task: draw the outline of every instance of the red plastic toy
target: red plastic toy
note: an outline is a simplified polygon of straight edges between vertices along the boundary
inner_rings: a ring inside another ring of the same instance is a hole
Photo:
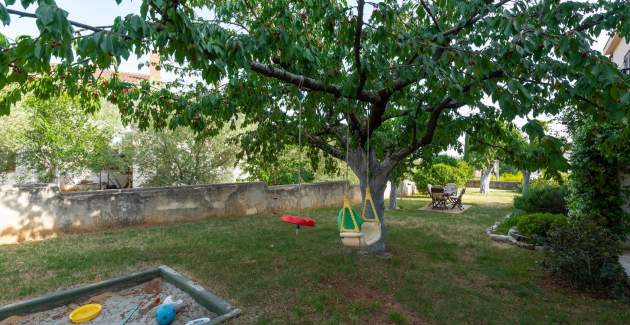
[[[297,235],[301,226],[314,227],[316,223],[315,222],[314,220],[306,217],[302,217],[298,216],[285,214],[280,217],[283,222],[295,225],[296,229],[296,233]]]

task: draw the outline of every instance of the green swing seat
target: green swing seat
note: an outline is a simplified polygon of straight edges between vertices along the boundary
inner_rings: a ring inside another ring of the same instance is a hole
[[[368,187],[366,190],[365,199],[363,206],[362,215],[352,208],[348,196],[344,194],[343,205],[338,214],[338,224],[340,233],[340,237],[343,245],[353,248],[365,248],[377,242],[381,237],[381,227],[379,218],[372,200],[371,194]],[[361,217],[365,215],[366,208],[371,208],[374,219],[368,219]]]

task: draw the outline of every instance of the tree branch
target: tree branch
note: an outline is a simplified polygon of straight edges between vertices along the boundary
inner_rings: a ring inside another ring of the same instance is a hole
[[[462,30],[473,25],[478,21],[487,16],[493,10],[486,10],[485,12],[480,14],[478,11],[475,14],[465,21],[461,22],[452,28],[446,31],[442,35],[445,37],[458,34]],[[497,3],[493,5],[494,9],[497,9],[512,0],[502,0]],[[493,1],[486,1],[486,4],[489,4]]]
[[[431,110],[431,115],[427,124],[427,128],[425,133],[421,139],[413,138],[411,144],[401,149],[396,153],[391,156],[388,162],[393,166],[400,161],[418,149],[431,143],[435,132],[440,114],[447,109],[455,109],[464,106],[465,103],[452,100],[449,96]],[[505,76],[504,72],[501,70],[495,70],[483,78],[475,81],[480,81],[497,78]],[[462,88],[464,93],[469,92],[472,88],[474,81]]]
[[[427,123],[427,128],[423,136],[419,140],[415,136],[411,144],[403,148],[389,158],[389,163],[393,166],[400,161],[418,149],[431,143],[433,139],[438,123],[439,118],[442,112],[443,111],[448,108],[455,108],[463,106],[463,103],[454,103],[451,98],[446,98],[431,110],[431,114],[428,122]]]
[[[424,9],[430,17],[437,30],[441,32],[442,31],[434,14],[429,7],[427,3],[423,0],[420,1]]]
[[[377,95],[363,92],[355,96],[347,95],[343,95],[341,90],[338,86],[326,84],[318,80],[289,72],[289,71],[269,65],[256,62],[250,64],[252,70],[262,75],[269,77],[304,88],[314,91],[329,93],[337,97],[343,97],[353,99],[355,99],[366,102],[373,102],[378,100]]]
[[[321,138],[317,136],[309,134],[305,134],[306,139],[312,145],[320,149],[334,157],[339,159],[345,161],[345,157],[344,153],[340,149],[333,146],[328,143]]]
[[[476,13],[466,20],[459,23],[451,29],[441,33],[444,38],[443,44],[436,49],[432,56],[432,60],[435,61],[439,60],[447,47],[446,45],[450,42],[452,36],[457,35],[460,31],[473,25],[478,21],[487,16],[493,10],[487,10],[481,15],[477,9]],[[381,97],[385,97],[403,89],[419,80],[418,78],[414,78],[406,80],[397,77],[392,87],[383,89],[378,92]],[[502,0],[492,6],[496,9],[513,0]],[[415,52],[406,62],[407,65],[412,64],[419,55]],[[422,0],[423,7],[427,4]],[[489,4],[492,0],[488,0],[485,2]],[[424,7],[429,13],[428,7]],[[435,20],[434,23],[438,23]]]

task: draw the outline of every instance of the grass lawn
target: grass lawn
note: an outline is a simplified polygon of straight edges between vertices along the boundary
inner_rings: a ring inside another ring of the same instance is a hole
[[[619,302],[591,298],[554,285],[540,270],[536,263],[541,253],[492,242],[484,234],[484,229],[510,211],[513,192],[495,191],[487,196],[480,196],[471,188],[464,201],[474,206],[462,214],[444,214],[415,210],[427,203],[426,199],[400,199],[401,211],[386,212],[389,228],[388,247],[393,256],[389,258],[354,254],[339,245],[336,227],[336,209],[324,209],[307,213],[318,221],[317,228],[304,230],[296,237],[292,228],[270,215],[219,219],[172,225],[127,228],[88,234],[67,235],[52,240],[0,247],[0,305],[56,290],[88,283],[162,264],[166,264],[192,277],[243,310],[243,315],[232,323],[319,323],[496,324],[516,323],[523,324],[630,324],[630,305]]]

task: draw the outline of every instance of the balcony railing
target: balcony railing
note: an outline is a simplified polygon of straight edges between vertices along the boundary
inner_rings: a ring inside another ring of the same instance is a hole
[[[621,69],[621,71],[623,74],[630,75],[630,68],[625,68]]]

